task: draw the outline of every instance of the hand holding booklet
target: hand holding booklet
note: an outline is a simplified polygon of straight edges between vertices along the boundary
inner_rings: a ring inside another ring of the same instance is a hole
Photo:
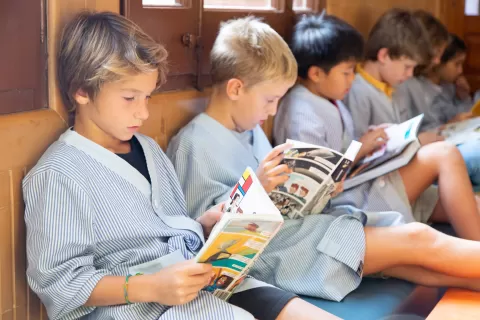
[[[441,132],[441,135],[445,137],[445,140],[453,144],[458,145],[462,144],[469,141],[480,140],[480,117],[467,120],[446,125]]]
[[[343,154],[328,148],[313,145],[291,140],[287,140],[293,147],[285,152],[283,163],[287,164],[292,170],[289,180],[283,185],[279,186],[270,193],[270,198],[285,219],[299,219],[311,214],[320,214],[331,198],[331,194],[335,191],[336,186],[343,181],[361,146],[359,142],[353,141],[347,151]]]
[[[279,211],[273,204],[251,168],[247,168],[234,188],[224,209],[225,212],[221,219],[215,226],[205,244],[196,257],[196,261],[200,263],[209,263],[213,265],[214,275],[205,290],[226,301],[246,276],[254,262],[279,230],[283,223],[283,219]]]
[[[387,127],[385,131],[389,139],[384,147],[376,151],[372,154],[359,161],[355,167],[349,173],[344,185],[345,191],[365,182],[386,174],[408,164],[413,158],[421,146],[417,136],[424,115],[422,114],[405,122]]]

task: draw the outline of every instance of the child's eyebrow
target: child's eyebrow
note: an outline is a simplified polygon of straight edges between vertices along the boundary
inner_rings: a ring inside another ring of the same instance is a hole
[[[143,94],[145,93],[146,95],[150,95],[153,93],[151,92],[145,92],[137,89],[131,88],[122,88],[121,91],[126,91],[136,93]]]

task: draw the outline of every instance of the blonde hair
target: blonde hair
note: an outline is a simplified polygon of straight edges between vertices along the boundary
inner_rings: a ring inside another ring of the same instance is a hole
[[[213,46],[210,57],[212,70],[212,75],[213,85],[217,85],[222,84],[233,78],[237,78],[245,82],[248,87],[267,80],[279,80],[294,81],[297,77],[297,63],[292,53],[284,39],[272,28],[255,17],[250,16],[243,18],[228,21],[222,24],[218,35]]]
[[[158,71],[157,88],[165,82],[167,73],[167,52],[162,45],[157,43],[134,23],[121,15],[109,12],[96,13],[92,12],[82,12],[67,24],[63,31],[57,56],[58,66],[57,73],[62,100],[69,111],[74,111],[76,107],[75,94],[81,88],[93,101],[104,83],[116,81],[127,75],[133,75]]]

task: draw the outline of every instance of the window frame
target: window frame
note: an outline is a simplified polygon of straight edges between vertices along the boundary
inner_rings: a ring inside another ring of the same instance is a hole
[[[0,116],[15,113],[39,110],[48,108],[48,66],[47,62],[48,56],[46,30],[46,21],[47,11],[46,0],[34,1],[30,13],[25,13],[23,9],[27,1],[17,1],[10,7],[11,11],[3,13],[7,15],[18,16],[18,19],[9,18],[17,23],[9,26],[15,30],[6,28],[0,31],[0,37],[3,41],[3,49],[0,53],[0,66],[5,68],[0,84]],[[23,56],[15,53],[20,51],[24,52]]]
[[[176,28],[176,24],[162,29],[162,15],[168,16],[179,12],[190,10],[196,10],[198,26],[190,31],[192,43],[185,50],[189,50],[189,55],[193,61],[189,61],[192,67],[187,74],[176,74],[174,69],[169,75],[166,84],[160,88],[160,92],[180,90],[196,89],[202,91],[211,85],[211,78],[209,60],[209,54],[217,34],[220,22],[242,16],[253,15],[268,23],[285,39],[289,39],[299,14],[314,13],[318,12],[325,7],[326,0],[308,0],[312,5],[312,9],[293,11],[293,0],[271,0],[273,9],[268,10],[253,8],[204,8],[204,1],[198,1],[198,7],[196,1],[186,0],[182,1],[191,7],[169,6],[141,6],[144,13],[133,15],[129,9],[133,3],[143,0],[122,0],[122,14],[133,20],[157,41],[161,42],[170,53],[169,58],[170,65],[177,66],[183,61],[178,53],[179,42],[184,41],[183,37],[172,33]],[[156,29],[152,27],[152,23],[148,24],[141,15],[150,16],[149,12],[157,11]],[[137,3],[135,9],[140,10]]]

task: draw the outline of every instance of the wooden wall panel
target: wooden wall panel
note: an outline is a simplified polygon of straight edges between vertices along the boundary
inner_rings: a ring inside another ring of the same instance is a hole
[[[438,17],[442,19],[444,7],[443,4],[444,0],[326,0],[326,7],[327,13],[335,15],[347,21],[355,27],[365,36],[367,36],[369,31],[373,26],[376,20],[386,11],[392,8],[421,9],[429,11]]]
[[[49,109],[9,115],[0,116],[0,148],[1,152],[0,163],[0,320],[39,320],[47,319],[46,313],[35,294],[30,291],[27,284],[25,274],[26,266],[24,208],[21,192],[21,181],[28,169],[32,167],[47,148],[66,128],[67,114],[61,103],[56,89],[54,60],[59,33],[65,22],[77,12],[84,9],[105,10],[119,12],[119,0],[48,0],[48,20],[49,82]]]

